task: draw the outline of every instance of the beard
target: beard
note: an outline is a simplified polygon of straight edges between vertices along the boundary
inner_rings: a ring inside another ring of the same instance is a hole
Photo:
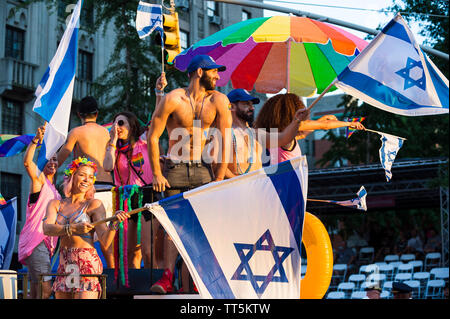
[[[212,78],[210,77],[205,73],[203,73],[201,78],[200,79],[200,83],[205,89],[206,90],[215,90],[215,84]]]
[[[248,126],[252,126],[254,119],[254,112],[245,112],[238,108],[237,109],[236,116],[242,120],[247,122],[250,125]]]

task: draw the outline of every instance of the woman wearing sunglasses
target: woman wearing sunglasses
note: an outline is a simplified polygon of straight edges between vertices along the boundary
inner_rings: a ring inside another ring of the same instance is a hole
[[[137,118],[132,112],[124,111],[115,115],[110,132],[110,140],[106,152],[104,162],[104,167],[106,171],[113,171],[114,177],[114,182],[115,186],[136,185],[142,186],[151,184],[153,177],[147,149],[147,143],[144,132],[146,129],[141,127]],[[143,211],[141,218],[142,225],[141,238],[141,245],[137,245],[137,236],[138,214],[132,215],[129,220],[128,229],[128,262],[129,268],[140,268],[142,258],[146,269],[150,267],[151,255],[150,221],[151,213],[147,211]],[[148,194],[144,192],[144,202],[152,202],[151,198],[148,198]]]

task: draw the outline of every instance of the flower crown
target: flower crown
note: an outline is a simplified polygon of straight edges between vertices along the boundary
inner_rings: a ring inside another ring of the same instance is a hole
[[[67,167],[64,171],[64,174],[66,178],[70,178],[73,174],[80,166],[85,165],[89,166],[93,168],[94,168],[94,181],[95,183],[97,172],[97,165],[93,162],[89,160],[85,157],[78,157],[78,158],[72,161]]]

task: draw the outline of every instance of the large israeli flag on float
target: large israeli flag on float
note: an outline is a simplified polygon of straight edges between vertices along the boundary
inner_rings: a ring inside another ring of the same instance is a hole
[[[443,114],[449,112],[449,84],[448,80],[422,51],[413,36],[406,23],[399,14],[398,14],[338,76],[336,86],[345,92],[383,110],[401,115],[412,116]]]
[[[307,191],[307,163],[305,157],[299,157],[279,164],[278,170],[261,169],[227,180],[208,184],[190,191],[164,199],[152,205],[150,209],[169,234],[187,265],[202,298],[220,298],[224,299],[243,298],[300,298],[301,260],[300,256]]]
[[[6,202],[5,204],[0,205],[0,269],[9,269],[11,262],[14,249],[16,236],[17,214],[17,198],[15,197]]]
[[[47,123],[42,146],[37,160],[38,176],[47,162],[65,142],[68,131],[74,84],[76,70],[78,39],[79,22],[82,0],[79,0],[73,11],[70,21],[66,29],[55,54],[35,93],[37,97],[33,107],[33,111],[39,114]]]
[[[138,5],[135,24],[138,35],[140,39],[144,38],[149,35],[155,30],[159,30],[162,37],[163,29],[163,23],[162,6],[160,5],[151,4],[141,1],[140,1]]]

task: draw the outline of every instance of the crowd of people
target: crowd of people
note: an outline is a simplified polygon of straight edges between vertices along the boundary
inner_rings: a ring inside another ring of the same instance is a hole
[[[309,132],[349,126],[361,130],[365,129],[361,123],[338,121],[332,114],[312,121],[308,110],[297,95],[290,93],[275,95],[267,100],[254,121],[254,105],[261,101],[242,89],[236,89],[226,95],[215,90],[216,82],[227,66],[218,65],[208,55],[199,55],[193,58],[187,69],[189,83],[187,87],[175,89],[165,95],[164,89],[167,84],[164,72],[155,83],[156,105],[149,127],[141,127],[137,118],[133,113],[126,111],[115,114],[110,132],[97,123],[99,108],[94,97],[85,97],[78,105],[78,114],[82,125],[71,130],[65,143],[46,165],[41,175],[36,177],[36,164],[32,161],[36,146],[43,138],[45,126],[39,128],[24,157],[24,165],[32,182],[27,209],[26,221],[19,238],[19,260],[29,271],[32,285],[30,298],[48,298],[54,290],[56,298],[99,298],[101,289],[96,275],[102,274],[103,266],[93,243],[98,240],[108,268],[114,268],[114,257],[111,244],[119,223],[128,218],[128,266],[132,268],[151,267],[163,269],[163,276],[150,288],[153,292],[162,294],[174,292],[174,269],[178,254],[176,247],[157,221],[150,224],[151,214],[147,211],[140,215],[131,216],[121,211],[115,211],[112,202],[100,190],[114,186],[137,185],[147,189],[144,193],[144,202],[151,202],[153,192],[166,197],[212,182],[234,177],[299,156],[301,152],[297,139],[305,137]],[[51,277],[45,278],[42,295],[37,291],[39,274],[50,273],[50,262],[58,237],[60,262],[56,279],[52,286]],[[60,195],[55,186],[57,169],[72,155],[73,159],[64,171],[64,190]],[[71,265],[75,265],[83,276],[77,284],[67,281],[65,275]],[[191,289],[187,267],[182,265],[182,291],[186,292]],[[168,151],[163,155],[160,140],[165,129],[169,134]],[[138,221],[142,224],[141,241],[138,245],[137,236]],[[107,225],[102,220],[113,215],[117,218]],[[185,136],[179,135],[180,129]]]

